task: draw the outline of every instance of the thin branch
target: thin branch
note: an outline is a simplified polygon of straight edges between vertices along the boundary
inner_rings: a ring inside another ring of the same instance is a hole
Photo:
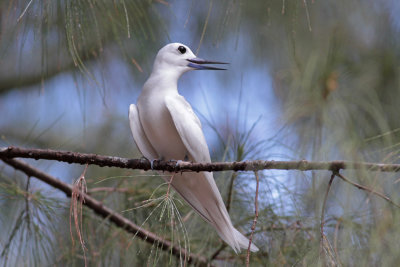
[[[96,188],[88,189],[88,194],[91,194],[101,192],[110,192],[127,193],[133,193],[137,191],[135,190],[130,188],[126,188],[110,187],[94,187]]]
[[[235,172],[233,172],[231,178],[228,192],[226,204],[226,208],[228,212],[229,213],[231,205],[233,192],[234,190],[234,182],[237,176],[237,173]]]
[[[333,244],[336,260],[337,258],[338,264],[339,266],[343,266],[342,261],[341,263],[338,251],[337,243],[339,230],[341,222],[340,218],[335,225],[334,238]]]
[[[327,189],[325,195],[322,207],[321,216],[321,226],[320,224],[321,239],[322,241],[324,234],[324,222],[325,224],[324,217],[325,211],[327,198],[333,181],[336,175],[334,172],[333,172],[330,178]]]
[[[370,171],[393,172],[400,172],[400,164],[392,164],[372,163],[343,161],[315,162],[303,160],[299,161],[265,161],[261,160],[237,162],[192,163],[190,162],[180,162],[178,165],[176,161],[168,161],[168,162],[156,160],[153,165],[153,169],[173,172],[196,171],[208,171],[212,172],[229,170],[238,171],[254,171],[266,169],[289,170],[299,170],[303,171],[314,170],[321,170],[338,171],[342,169],[365,169]],[[114,167],[130,169],[138,169],[147,170],[151,169],[151,165],[149,161],[145,159],[132,159],[74,152],[45,149],[28,149],[10,146],[12,147],[0,147],[0,159],[23,158],[27,158],[53,160],[70,163],[96,165],[103,167]]]
[[[220,247],[212,254],[210,258],[210,262],[217,258],[220,253],[225,249],[227,245],[224,243],[222,243]]]
[[[135,235],[144,241],[154,245],[165,251],[169,251],[179,259],[182,255],[188,255],[188,262],[197,264],[200,266],[207,266],[207,260],[205,257],[191,253],[190,254],[184,249],[172,244],[169,240],[165,240],[153,233],[138,226],[123,216],[117,213],[113,210],[107,207],[102,203],[87,194],[82,194],[85,200],[84,205],[91,209],[96,213],[114,223],[118,227],[122,228],[127,232]],[[14,168],[23,172],[27,175],[34,177],[62,191],[69,197],[71,197],[73,190],[72,186],[63,182],[56,178],[33,167],[25,162],[13,159],[3,159],[3,161]]]
[[[336,174],[336,175],[343,180],[348,183],[358,188],[359,189],[364,190],[370,193],[378,196],[385,200],[391,204],[399,208],[400,208],[400,205],[392,201],[390,198],[383,194],[374,190],[364,186],[351,181],[339,173]]]
[[[246,267],[248,267],[250,264],[250,250],[254,233],[257,222],[258,216],[258,201],[259,183],[259,176],[257,171],[254,172],[256,179],[256,183],[255,202],[255,215],[251,229],[251,234],[249,239],[249,243],[247,251],[246,263]]]
[[[322,207],[321,214],[320,233],[320,254],[322,254],[323,253],[326,239],[326,237],[324,233],[324,227],[325,221],[324,217],[327,199],[332,183],[336,175],[336,172],[332,172],[325,195]],[[329,252],[329,246],[326,246],[328,249]]]
[[[30,0],[29,2],[21,14],[17,20],[17,22],[19,22],[25,14],[28,9],[30,6],[33,0]]]
[[[203,40],[207,27],[209,20],[210,15],[212,10],[213,0],[210,0],[209,5],[209,7],[205,22],[203,28],[199,43],[199,44],[196,50],[196,55],[198,55],[200,48],[202,44]]]

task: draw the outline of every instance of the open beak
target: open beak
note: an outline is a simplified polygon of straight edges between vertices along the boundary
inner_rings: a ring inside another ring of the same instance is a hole
[[[196,57],[196,58],[186,60],[190,62],[188,65],[188,66],[197,70],[227,70],[223,68],[211,67],[213,66],[206,66],[202,64],[229,64],[229,63],[213,61],[210,61],[199,58]]]

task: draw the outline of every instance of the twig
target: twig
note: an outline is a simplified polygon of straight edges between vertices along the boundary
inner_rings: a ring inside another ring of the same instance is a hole
[[[373,190],[369,188],[351,181],[349,180],[345,177],[339,173],[338,172],[337,176],[346,182],[358,188],[359,189],[364,190],[380,197],[388,202],[393,205],[399,208],[400,208],[400,205],[392,201],[390,198],[383,194],[379,192]]]
[[[321,224],[320,228],[321,232],[321,240],[324,234],[324,222],[325,224],[324,218],[326,203],[328,195],[329,192],[333,181],[336,175],[334,172],[333,172],[330,178],[327,189],[325,195],[322,208],[321,215]]]
[[[25,14],[28,9],[32,3],[33,0],[30,0],[29,2],[21,14],[17,20],[17,23],[20,21]]]
[[[251,234],[249,239],[249,243],[247,251],[246,263],[246,267],[248,267],[250,263],[250,248],[251,246],[254,233],[257,222],[258,216],[258,200],[259,182],[259,176],[257,171],[254,172],[256,179],[256,183],[255,202],[255,215],[251,229]]]
[[[84,205],[91,209],[96,213],[114,223],[118,227],[122,228],[127,232],[135,235],[144,241],[154,245],[165,251],[169,251],[178,258],[182,255],[188,255],[188,263],[195,263],[201,266],[207,266],[207,260],[205,257],[191,253],[189,253],[184,249],[172,244],[170,241],[162,239],[162,238],[151,232],[141,228],[123,216],[117,213],[92,197],[86,194],[83,194],[85,200]],[[6,163],[14,168],[23,172],[27,175],[34,177],[62,191],[70,198],[73,190],[72,186],[67,184],[48,174],[41,171],[26,163],[25,162],[13,159],[1,159]]]
[[[224,243],[222,243],[220,247],[214,252],[210,258],[210,262],[217,258],[220,253],[221,252],[225,249],[227,245]]]
[[[322,254],[325,241],[324,228],[324,224],[325,222],[324,217],[326,205],[327,198],[333,181],[336,175],[336,172],[332,172],[328,185],[325,195],[322,207],[321,214],[320,233],[320,254]]]
[[[168,186],[165,198],[167,199],[169,196],[170,189],[174,176],[174,174],[173,174],[170,179],[168,183]]]
[[[238,173],[234,172],[231,177],[229,188],[228,195],[227,194],[226,208],[228,212],[229,213],[231,205],[234,186],[234,182],[237,176],[237,174]]]
[[[196,55],[198,55],[200,48],[202,44],[207,27],[209,20],[210,15],[211,13],[213,2],[213,0],[210,0],[209,5],[209,7],[205,22],[203,28],[200,39],[199,44],[196,50]]]
[[[181,162],[177,165],[175,161],[161,161],[155,160],[153,166],[153,170],[162,170],[171,172],[200,171],[208,171],[212,172],[229,170],[238,171],[254,171],[266,169],[289,170],[299,170],[303,171],[316,170],[323,170],[338,171],[342,169],[365,169],[370,171],[393,172],[400,172],[400,164],[392,164],[372,163],[343,161],[315,162],[303,160],[299,161],[265,161],[261,160],[237,162],[192,163],[190,162]],[[145,159],[132,159],[99,155],[74,152],[45,149],[28,149],[10,146],[12,147],[0,147],[0,159],[23,158],[27,158],[53,160],[70,163],[96,165],[103,167],[114,167],[130,169],[138,169],[147,170],[151,169],[151,165],[149,161]]]
[[[129,193],[134,193],[135,191],[134,189],[128,188],[109,187],[108,187],[94,187],[96,188],[88,189],[88,192],[89,194],[101,192],[108,192]]]
[[[25,190],[25,199],[26,213],[26,217],[27,221],[28,229],[30,228],[30,214],[29,203],[31,198],[29,190],[30,188],[30,184],[31,178],[29,175],[27,178],[27,182]]]
[[[339,228],[341,223],[341,219],[339,218],[337,221],[336,226],[335,224],[334,240],[333,242],[334,246],[333,244],[336,259],[337,259],[339,265],[342,266],[344,265],[341,263],[337,247],[337,243]]]
[[[306,16],[308,24],[308,28],[311,33],[312,29],[310,21],[310,17],[308,7],[307,2],[308,1],[304,0],[303,1],[305,8],[306,12]]]

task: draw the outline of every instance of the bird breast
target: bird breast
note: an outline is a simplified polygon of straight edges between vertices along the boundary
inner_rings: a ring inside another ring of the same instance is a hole
[[[151,144],[158,154],[159,159],[170,160],[183,160],[188,153],[177,131],[170,113],[165,104],[165,94],[161,92],[154,92],[150,94],[141,94],[137,103],[141,123],[147,137]]]

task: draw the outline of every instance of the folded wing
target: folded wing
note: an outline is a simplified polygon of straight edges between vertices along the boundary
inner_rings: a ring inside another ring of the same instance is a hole
[[[141,124],[137,107],[133,104],[131,104],[129,108],[129,116],[130,126],[134,140],[141,153],[150,161],[158,158],[155,150],[149,141],[144,132],[143,128]]]
[[[227,243],[236,251],[240,251],[241,248],[247,248],[249,240],[236,230],[233,226],[217,186],[211,172],[202,172],[200,173],[184,173],[175,175],[172,181],[172,185],[177,192],[208,222],[213,225],[222,239]],[[202,130],[200,121],[193,111],[189,103],[181,96],[168,96],[165,100],[166,106],[170,113],[176,128],[189,154],[189,158],[195,162],[211,162],[210,156],[207,144]],[[251,250],[257,252],[258,248],[252,244]]]
[[[211,162],[210,155],[206,141],[204,135],[202,131],[202,127],[200,121],[193,111],[189,103],[182,96],[178,95],[179,96],[167,96],[165,99],[165,103],[170,113],[173,120],[175,126],[181,138],[193,161],[198,162]]]

